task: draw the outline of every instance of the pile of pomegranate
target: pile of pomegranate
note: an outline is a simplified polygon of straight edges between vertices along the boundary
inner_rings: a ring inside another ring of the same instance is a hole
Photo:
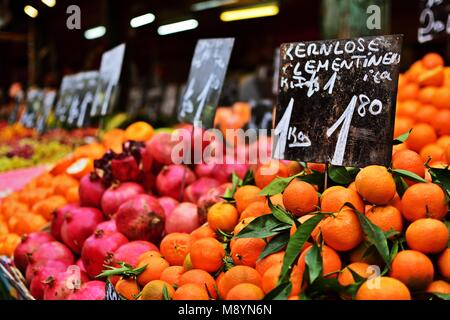
[[[14,260],[17,267],[24,274],[32,295],[37,299],[54,300],[103,300],[105,296],[105,279],[96,277],[109,266],[119,266],[120,261],[135,267],[140,254],[150,250],[158,250],[157,246],[165,234],[177,232],[190,233],[206,221],[207,208],[219,201],[227,188],[231,186],[229,182],[233,172],[243,179],[250,166],[245,164],[215,164],[179,165],[172,162],[171,155],[174,144],[169,133],[156,133],[151,140],[146,143],[129,141],[124,144],[123,152],[119,154],[109,151],[100,159],[95,161],[95,170],[82,178],[79,189],[80,203],[76,205],[68,205],[55,212],[51,225],[51,232],[38,232],[27,235],[15,251]],[[208,145],[196,146],[192,143],[192,154],[203,151]]]

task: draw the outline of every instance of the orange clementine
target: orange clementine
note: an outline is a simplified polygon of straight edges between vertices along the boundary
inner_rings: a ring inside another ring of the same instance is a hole
[[[67,202],[65,198],[61,196],[56,195],[48,198],[44,200],[42,200],[38,202],[33,205],[32,210],[35,213],[40,215],[46,219],[46,220],[50,220],[52,217],[53,212],[59,208],[62,207],[67,204]]]
[[[283,192],[283,202],[287,210],[288,210],[297,216],[302,216],[306,214],[317,210],[319,201],[318,196],[316,191],[312,185],[308,183],[294,179]]]
[[[238,188],[234,196],[234,198],[236,201],[236,206],[239,213],[241,213],[252,203],[257,201],[261,201],[264,202],[265,198],[259,195],[259,192],[262,190],[256,186],[248,185]]]
[[[363,212],[365,207],[363,201],[357,192],[349,189],[345,189],[334,190],[322,195],[321,200],[321,208],[322,212],[337,212],[341,210],[345,203],[351,203],[358,211]]]
[[[165,236],[161,242],[160,247],[160,252],[170,265],[182,266],[184,262],[186,255],[190,252],[192,240],[190,234],[180,233],[173,233]]]
[[[415,100],[405,100],[407,101],[400,102],[397,104],[397,108],[396,113],[397,111],[397,116],[402,117],[406,117],[415,118],[416,115],[421,106],[421,103]]]
[[[250,204],[241,214],[239,219],[242,221],[242,220],[250,217],[254,217],[254,218],[267,214],[271,213],[271,211],[267,204],[263,202],[258,201]]]
[[[149,259],[147,258],[157,257],[162,258],[162,255],[157,251],[152,250],[150,251],[145,252],[140,255],[138,260],[138,264],[145,260]]]
[[[355,182],[358,193],[369,202],[378,205],[384,205],[390,202],[395,195],[396,191],[396,187],[395,182],[392,176],[385,167],[374,165],[363,168],[356,177]]]
[[[419,86],[415,83],[408,83],[402,88],[403,89],[398,91],[398,97],[397,97],[399,101],[414,100],[416,100],[418,98],[419,92]]]
[[[278,177],[287,177],[290,175],[289,168],[287,165],[277,160],[272,160],[267,163],[262,164],[258,166],[254,173],[255,182],[256,186],[262,189],[269,185],[272,181]]]
[[[411,133],[406,141],[408,147],[412,150],[418,152],[425,146],[432,143],[436,142],[437,138],[436,132],[432,126],[424,123],[420,123],[413,126]]]
[[[65,195],[65,197],[67,201],[67,203],[79,203],[79,188],[76,186],[75,186],[68,189]]]
[[[450,110],[445,109],[443,110],[439,110],[437,114],[432,123],[432,125],[438,135],[442,136],[445,135],[450,135],[450,126],[448,125],[450,122]]]
[[[180,278],[180,285],[184,285],[189,283],[198,285],[206,289],[207,293],[214,299],[217,298],[217,293],[216,282],[212,276],[207,272],[203,270],[196,269],[192,269],[184,273]]]
[[[444,66],[444,60],[438,53],[430,52],[432,53],[427,53],[421,60],[423,67],[427,69],[432,69],[436,67],[440,67]]]
[[[434,281],[427,287],[426,292],[433,293],[450,294],[450,284],[442,280],[436,280],[438,281]]]
[[[337,277],[337,272],[341,270],[342,264],[341,260],[337,252],[328,246],[325,245],[320,248],[321,249],[322,263],[323,268],[322,269],[322,274],[328,278],[333,278]],[[297,264],[299,268],[300,274],[303,274],[306,268],[306,264],[305,259],[309,251],[313,247],[309,247],[302,252],[298,260],[298,264]]]
[[[210,272],[216,272],[223,264],[223,259],[225,255],[225,250],[221,243],[215,239],[211,238],[204,238],[194,242],[191,247],[190,256],[191,261],[193,268],[197,269],[201,269]]]
[[[439,271],[442,277],[448,281],[450,281],[450,248],[446,248],[440,255],[438,259],[438,263],[437,263]]]
[[[74,159],[86,158],[90,158],[95,160],[98,159],[102,158],[102,157],[107,150],[105,148],[102,144],[98,143],[92,143],[90,144],[84,145],[77,148],[74,152]]]
[[[449,238],[449,234],[447,226],[442,221],[425,217],[424,219],[419,219],[410,224],[406,231],[406,240],[409,248],[427,254],[434,254],[439,253],[446,249]]]
[[[274,253],[260,260],[257,260],[255,269],[260,273],[261,276],[263,276],[266,271],[272,266],[276,264],[284,262],[283,261],[285,252],[283,251],[279,251],[281,252]]]
[[[394,130],[394,137],[396,138],[407,132],[408,132],[413,128],[414,124],[414,119],[413,119],[409,117],[396,117],[395,121]]]
[[[426,86],[439,87],[443,85],[445,78],[444,67],[442,66],[438,66],[421,74],[418,78],[418,84],[421,86]]]
[[[173,300],[209,300],[209,297],[207,292],[205,288],[199,285],[192,283],[188,283],[179,287],[175,292],[173,298]]]
[[[436,88],[432,87],[424,87],[419,90],[418,99],[421,102],[425,104],[429,104],[433,102],[432,101]]]
[[[369,264],[362,262],[354,262],[356,263],[352,263],[347,266],[339,273],[338,277],[338,281],[341,286],[347,286],[351,285],[355,283],[355,280],[351,271],[352,271],[362,277],[367,279],[373,273],[371,273],[369,268]]]
[[[166,290],[168,297],[168,298],[172,298],[174,295],[175,291],[171,285],[163,281],[159,280],[152,280],[146,284],[142,290],[142,294],[140,298],[142,300],[164,300],[164,290]]]
[[[160,280],[164,281],[168,283],[172,286],[177,288],[180,284],[180,280],[181,276],[185,271],[183,266],[170,266],[162,271],[160,278]]]
[[[401,281],[411,290],[423,290],[433,281],[434,273],[434,268],[430,259],[421,252],[412,250],[406,250],[398,253],[392,261],[390,272],[390,276]]]
[[[126,128],[124,135],[124,139],[126,140],[145,142],[149,140],[150,140],[154,133],[154,131],[153,127],[149,124],[145,122],[141,121],[132,124]]]
[[[264,292],[261,289],[261,288],[253,284],[249,283],[241,283],[232,288],[228,293],[227,297],[226,295],[226,300],[262,300],[264,296]]]
[[[139,294],[139,287],[136,281],[136,279],[132,278],[122,278],[117,281],[117,282],[115,286],[115,289],[118,294],[122,297],[128,300],[135,300],[137,295]]]
[[[68,189],[72,187],[78,187],[78,181],[74,178],[68,175],[64,174],[63,175],[59,175],[54,178],[53,181],[54,193],[58,195],[65,196]]]
[[[221,298],[227,297],[229,291],[233,288],[239,284],[244,283],[250,283],[255,285],[261,288],[262,282],[262,278],[260,274],[254,269],[250,267],[246,266],[235,266],[225,272],[221,279],[218,283],[218,288]]]
[[[434,96],[433,94],[432,104],[433,104],[438,108],[446,109],[450,109],[450,87],[441,87],[436,89]]]
[[[419,154],[411,150],[404,150],[395,152],[392,158],[392,169],[400,169],[412,172],[419,176],[423,178],[425,175],[425,169],[424,162]]]
[[[436,143],[440,146],[445,149],[446,148],[450,145],[450,135],[444,135],[440,137],[439,138]]]
[[[437,108],[432,105],[423,105],[422,107],[418,109],[415,115],[415,119],[417,122],[421,122],[429,124],[432,124],[437,115],[439,111]]]
[[[231,248],[231,256],[235,265],[244,265],[249,266],[254,268],[256,266],[256,262],[259,256],[265,247],[266,243],[263,239],[251,238],[242,238],[240,239],[236,239]]]
[[[239,220],[239,216],[238,212],[234,206],[228,203],[224,202],[218,202],[209,208],[207,216],[208,224],[214,231],[221,230],[225,232],[229,232],[233,231]]]
[[[144,286],[151,281],[160,279],[161,274],[164,270],[170,266],[168,262],[164,259],[159,257],[149,257],[151,258],[144,259],[139,262],[137,267],[140,268],[146,265],[146,269],[137,277],[138,283],[142,286]]]
[[[269,268],[264,274],[262,278],[262,289],[266,294],[276,288],[281,273],[282,267],[282,263],[278,263]],[[298,295],[301,290],[301,284],[303,275],[300,271],[298,266],[294,266],[290,278],[292,284],[292,288],[289,294],[292,295]]]
[[[366,213],[366,217],[374,224],[378,226],[382,231],[387,232],[393,230],[401,233],[403,229],[403,218],[401,213],[396,207],[389,205],[385,206],[377,206],[373,207]]]
[[[191,237],[192,241],[195,241],[202,238],[206,238],[211,237],[209,238],[214,238],[216,237],[216,233],[214,231],[209,225],[206,224],[198,228],[191,232]]]
[[[338,251],[347,251],[353,249],[361,243],[363,239],[363,232],[358,219],[356,215],[352,209],[345,207],[333,216],[329,216],[322,221],[320,225],[324,242],[330,247]]]
[[[356,300],[411,300],[411,295],[409,289],[400,281],[396,279],[389,277],[379,277],[374,279],[367,281],[361,285],[356,294]]]
[[[448,208],[446,198],[443,190],[438,185],[431,183],[417,183],[406,190],[402,199],[402,213],[407,220],[412,222],[419,219],[428,217],[438,219],[442,219],[447,214]]]
[[[436,143],[432,143],[427,145],[421,149],[420,154],[421,157],[424,162],[426,162],[430,160],[434,162],[435,161],[440,161],[443,157],[444,153],[444,149],[441,147]]]

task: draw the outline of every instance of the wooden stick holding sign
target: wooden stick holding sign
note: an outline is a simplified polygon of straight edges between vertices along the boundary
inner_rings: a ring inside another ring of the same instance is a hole
[[[363,167],[372,164],[389,165],[391,161],[393,133],[402,35],[383,36],[359,38],[344,40],[329,40],[313,42],[290,43],[281,45],[280,83],[276,119],[274,146],[274,158],[285,159],[309,162],[329,163],[333,165]]]
[[[197,43],[192,61],[188,80],[185,91],[178,107],[178,120],[182,122],[193,124],[190,134],[192,140],[196,128],[208,129],[213,127],[215,114],[232,51],[234,43],[234,38],[217,38],[215,39],[201,39]],[[186,174],[185,169],[183,176],[180,193],[180,198],[184,189]]]

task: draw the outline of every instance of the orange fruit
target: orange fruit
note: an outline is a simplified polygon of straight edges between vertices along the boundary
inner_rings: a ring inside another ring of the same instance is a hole
[[[207,216],[208,224],[214,231],[220,230],[226,232],[231,232],[235,227],[238,223],[239,219],[239,215],[235,207],[229,203],[223,202],[218,202],[209,208]]]
[[[236,206],[239,213],[241,213],[252,203],[258,201],[262,201],[263,203],[265,199],[264,197],[259,195],[259,192],[261,192],[261,189],[259,187],[250,185],[239,187],[235,193],[234,198],[236,202]]]
[[[426,254],[436,254],[441,252],[446,249],[449,238],[449,234],[447,226],[442,221],[429,218],[419,219],[410,224],[406,231],[406,240],[409,248]]]
[[[421,122],[429,124],[432,124],[437,115],[439,110],[437,108],[432,105],[423,105],[422,107],[418,109],[416,114],[415,115],[415,119],[417,122]]]
[[[48,197],[47,199],[39,201],[33,205],[32,210],[35,213],[40,215],[47,220],[51,220],[53,212],[59,208],[62,207],[67,204],[67,202],[65,198],[61,196],[56,195],[54,196]]]
[[[285,164],[277,160],[270,160],[269,162],[262,164],[258,166],[254,173],[255,183],[258,188],[263,189],[268,185],[275,179],[278,177],[289,177],[290,173],[289,167]]]
[[[1,249],[0,255],[11,256],[13,255],[15,250],[17,247],[21,242],[21,237],[18,235],[14,233],[10,233],[6,235],[5,235],[0,238],[0,251]]]
[[[245,123],[249,122],[251,119],[251,108],[250,104],[242,102],[237,102],[233,104],[232,109],[233,113],[239,116],[240,117],[242,122]]]
[[[365,282],[361,285],[356,294],[356,300],[411,300],[411,295],[408,288],[400,281],[396,279],[389,277],[379,277]]]
[[[210,272],[216,272],[223,264],[223,259],[225,255],[225,250],[221,243],[215,239],[211,238],[204,238],[194,242],[191,247],[190,256],[191,261],[193,268],[197,269],[201,269]]]
[[[183,266],[170,266],[162,271],[160,278],[160,280],[164,281],[168,283],[172,286],[174,287],[178,287],[180,283],[180,280],[181,276],[185,271]]]
[[[307,169],[310,169],[308,170],[304,170],[308,173],[312,172],[311,171],[311,170],[316,171],[322,173],[324,173],[326,169],[326,165],[321,163],[307,163]]]
[[[395,207],[401,214],[403,210],[402,208],[402,204],[400,196],[397,193],[391,201],[390,201],[388,205]]]
[[[328,194],[334,191],[341,190],[345,190],[346,188],[342,186],[333,186],[325,190],[324,191],[321,196],[320,198],[321,202],[323,198]],[[356,191],[356,190],[357,189],[353,190]],[[353,183],[354,185],[354,182]]]
[[[33,189],[21,192],[19,196],[20,201],[24,203],[25,204],[32,206],[31,207],[38,202],[44,200],[52,195],[52,190],[48,188],[35,188]],[[59,195],[63,195],[65,194],[61,194]]]
[[[436,88],[432,87],[424,87],[419,90],[418,99],[421,103],[428,104],[430,104],[432,101]]]
[[[450,294],[450,284],[442,280],[436,280],[438,281],[434,281],[427,287],[426,292],[433,293]]]
[[[9,231],[7,223],[2,220],[0,220],[0,236],[1,236],[5,235],[9,233]]]
[[[408,117],[415,118],[416,115],[421,106],[420,102],[419,102],[415,100],[406,100],[408,101],[399,102],[397,105],[397,116],[404,117]]]
[[[266,243],[263,239],[251,238],[243,238],[241,239],[236,239],[231,248],[231,256],[235,265],[244,265],[249,266],[254,268],[256,266],[256,262],[259,256],[265,247]]]
[[[128,300],[135,300],[140,291],[136,279],[132,278],[120,278],[117,282],[115,286],[115,289],[120,296]]]
[[[432,69],[436,67],[440,67],[444,66],[444,60],[438,53],[430,52],[432,53],[427,53],[421,60],[423,67],[427,69]]]
[[[370,277],[372,273],[371,273],[369,268],[369,264],[362,262],[354,262],[356,263],[352,263],[347,266],[339,273],[338,277],[338,281],[341,286],[347,286],[351,285],[355,283],[355,280],[351,271],[350,270],[362,277],[366,279]]]
[[[403,282],[410,290],[423,290],[433,281],[434,273],[434,268],[430,259],[421,252],[413,250],[406,250],[398,253],[392,261],[390,272],[390,276]]]
[[[392,169],[400,169],[412,172],[419,176],[423,178],[425,175],[425,169],[424,162],[419,154],[411,150],[404,150],[394,153],[392,159]],[[408,180],[407,182],[412,182]]]
[[[450,135],[450,126],[448,125],[450,122],[450,110],[444,109],[446,110],[439,110],[437,114],[432,123],[432,125],[438,135],[442,136],[445,135]]]
[[[364,199],[373,204],[384,205],[388,203],[392,200],[396,193],[396,187],[394,179],[385,167],[381,166],[373,165],[363,168],[357,175],[355,181],[356,187],[358,192]]]
[[[95,160],[98,159],[102,158],[102,157],[107,150],[105,148],[102,144],[96,143],[92,143],[90,144],[84,145],[77,148],[74,152],[74,157],[75,159],[86,158],[90,158]]]
[[[261,288],[262,282],[262,278],[260,274],[254,269],[250,267],[246,266],[234,266],[226,272],[224,274],[218,283],[218,288],[221,298],[227,297],[229,291],[233,288],[239,284],[244,283],[250,283],[255,285]]]
[[[337,277],[337,272],[341,270],[342,264],[341,260],[337,252],[328,246],[325,245],[321,247],[322,263],[323,267],[322,274],[328,278],[333,278]],[[308,247],[307,249],[302,252],[300,256],[297,264],[299,268],[300,274],[303,274],[306,268],[306,263],[305,261],[306,255],[312,247]]]
[[[266,271],[271,267],[276,264],[282,263],[283,261],[285,252],[283,251],[279,251],[281,252],[274,253],[260,260],[257,260],[255,269],[259,272],[262,277]]]
[[[401,213],[396,207],[389,205],[385,206],[377,206],[373,207],[366,213],[366,217],[374,224],[378,226],[382,231],[387,232],[393,230],[401,233],[403,229],[403,218]]]
[[[80,180],[80,179],[94,170],[94,164],[93,159],[89,158],[81,158],[77,160],[66,169],[66,173],[76,179]]]
[[[420,153],[421,159],[422,157],[423,162],[427,162],[430,158],[431,160],[432,161],[438,161],[442,159],[444,154],[444,149],[436,143],[432,143],[427,145],[421,149]]]
[[[214,238],[216,237],[216,233],[214,231],[209,225],[206,224],[202,226],[191,232],[191,237],[192,241],[195,241],[202,238],[206,238],[211,237],[209,238]]]
[[[407,71],[405,74],[405,76],[408,82],[400,89],[404,92],[406,87],[407,89],[407,84],[413,83],[417,82],[419,76],[426,70],[422,63],[422,61],[415,61]]]
[[[270,267],[264,274],[262,278],[262,289],[266,294],[276,288],[281,273],[282,267],[282,263],[278,263]],[[289,295],[297,295],[300,293],[303,274],[299,270],[298,266],[294,266],[290,278],[292,285],[292,289]]]
[[[422,218],[430,217],[438,220],[444,218],[447,213],[448,209],[446,198],[443,190],[438,185],[431,183],[417,183],[406,190],[403,196],[402,201],[403,214],[406,219],[411,222]]]
[[[63,175],[59,175],[54,178],[53,181],[54,193],[58,195],[65,196],[68,189],[72,187],[78,187],[78,181],[74,178],[68,175],[64,174]]]
[[[143,253],[139,256],[138,263],[138,264],[145,260],[149,259],[147,258],[157,257],[162,258],[162,255],[157,251],[151,250],[153,251],[148,251]]]
[[[207,292],[205,288],[199,285],[192,283],[188,283],[179,287],[175,292],[173,298],[173,300],[209,300],[209,297]]]
[[[255,217],[249,217],[242,220],[238,223],[233,231],[233,234],[236,235],[255,219]]]
[[[447,147],[445,152],[445,156],[448,164],[450,164],[450,145],[448,146]]]
[[[406,85],[402,88],[403,89],[398,91],[398,97],[397,97],[399,101],[414,100],[416,100],[418,98],[419,92],[419,87],[417,84],[413,83],[407,83],[409,84],[404,84]]]
[[[151,139],[154,133],[154,131],[153,127],[149,124],[145,122],[141,121],[132,124],[127,127],[125,131],[124,136],[125,141],[131,140],[132,141],[136,141],[145,142]]]
[[[443,135],[445,136],[441,136],[437,141],[437,144],[443,148],[445,149],[446,148],[450,145],[450,135]]]
[[[146,269],[137,277],[138,283],[142,286],[144,286],[151,281],[160,279],[161,274],[164,270],[170,266],[168,262],[164,259],[159,257],[149,257],[151,258],[144,259],[139,262],[137,267],[139,268],[146,265]]]
[[[395,121],[394,130],[394,137],[396,138],[407,132],[408,132],[413,128],[414,124],[414,119],[413,119],[409,117],[396,117]]]
[[[326,245],[338,251],[347,251],[353,249],[361,243],[364,235],[357,216],[352,209],[345,207],[333,216],[330,216],[324,219],[320,224],[320,228],[322,232],[323,239]]]
[[[70,156],[67,156],[57,162],[50,171],[51,174],[55,176],[63,174],[65,174],[66,171],[69,166],[75,161],[75,157],[72,155],[68,155]]]
[[[283,201],[285,208],[297,216],[302,216],[306,214],[317,210],[319,201],[318,197],[317,192],[311,184],[301,181],[294,179],[283,192]]]
[[[102,137],[103,144],[107,150],[112,150],[117,153],[121,153],[122,151],[122,145],[125,141],[125,131],[121,129],[112,129],[104,134]]]
[[[448,281],[450,281],[450,249],[448,248],[442,252],[438,258],[438,261],[437,265],[440,273],[442,277]]]
[[[160,247],[160,251],[163,256],[170,265],[182,266],[184,262],[186,255],[190,252],[192,240],[190,234],[180,233],[173,233],[165,236],[161,242]]]
[[[147,283],[142,290],[142,294],[140,298],[142,300],[164,300],[164,287],[166,290],[169,298],[173,298],[175,291],[171,285],[163,281],[159,280],[154,280]]]
[[[358,193],[352,190],[348,189],[341,189],[335,190],[322,195],[321,200],[321,212],[328,212],[332,213],[335,212],[339,212],[345,203],[351,203],[358,211],[363,212],[365,207],[364,203]]]
[[[79,203],[79,188],[76,186],[75,186],[68,189],[65,195],[65,196],[67,203],[75,204],[73,203]]]
[[[181,286],[189,283],[198,285],[205,289],[213,299],[217,299],[217,293],[216,282],[212,276],[207,272],[203,270],[196,269],[192,269],[184,273],[180,278],[180,284]]]
[[[443,85],[445,78],[444,67],[442,66],[438,66],[421,74],[418,78],[418,84],[421,86],[426,86],[439,87]]]
[[[240,216],[240,220],[247,219],[245,218],[253,217],[255,218],[266,214],[270,214],[272,212],[271,211],[267,204],[263,202],[258,201],[252,203],[242,212]]]
[[[434,96],[433,94],[432,104],[434,105],[438,108],[445,109],[450,109],[450,87],[441,87],[436,89]]]
[[[262,300],[264,297],[264,293],[261,289],[261,288],[253,284],[249,283],[241,283],[232,288],[228,293],[227,297],[226,295],[226,300]]]
[[[406,141],[407,146],[412,150],[418,152],[425,146],[432,143],[436,142],[437,138],[436,132],[430,124],[421,123],[413,126],[411,133]]]

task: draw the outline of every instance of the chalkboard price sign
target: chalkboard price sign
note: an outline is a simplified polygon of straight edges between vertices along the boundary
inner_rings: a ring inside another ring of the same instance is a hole
[[[125,44],[122,44],[104,53],[102,57],[99,75],[99,81],[91,111],[91,116],[104,115],[111,111],[111,101],[116,93],[120,78],[125,54]]]
[[[47,121],[50,114],[52,110],[56,96],[56,91],[54,90],[44,90],[42,100],[42,111],[37,119],[36,124],[36,128],[39,134],[43,133],[46,130],[47,126]]]
[[[59,96],[55,110],[55,117],[60,123],[64,123],[66,120],[68,111],[70,109],[73,97],[76,75],[68,75],[63,77],[59,92]]]
[[[441,38],[448,37],[450,33],[450,0],[421,0],[420,5],[420,14],[419,18],[420,26],[418,30],[418,42],[421,43],[429,42],[430,41]]]
[[[43,91],[36,88],[30,88],[27,92],[26,105],[25,109],[20,120],[21,124],[28,128],[34,128],[39,115],[42,111],[42,107]]]
[[[280,51],[281,57],[278,104],[276,109],[274,138],[274,158],[285,159],[309,162],[330,163],[334,165],[362,167],[373,164],[389,165],[391,160],[394,120],[399,70],[402,35],[383,36],[359,38],[344,40],[331,40],[282,44]]]
[[[205,128],[211,128],[213,125],[216,107],[219,101],[221,91],[234,43],[234,38],[219,38],[215,39],[202,39],[197,42],[185,91],[178,107],[178,120],[182,122],[187,122]]]

